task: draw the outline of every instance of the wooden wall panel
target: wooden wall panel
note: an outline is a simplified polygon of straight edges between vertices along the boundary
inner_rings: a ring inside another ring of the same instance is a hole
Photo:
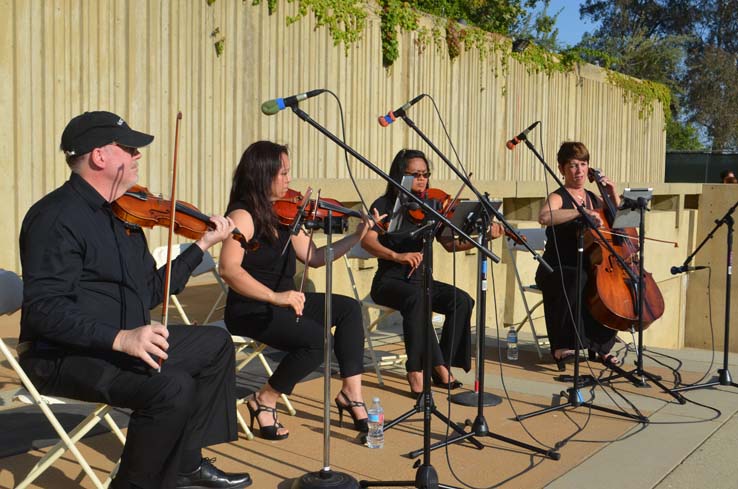
[[[511,59],[507,73],[502,72],[498,54],[482,59],[476,51],[464,52],[452,62],[432,45],[419,52],[414,32],[400,35],[400,58],[390,70],[382,67],[379,20],[371,13],[362,40],[347,50],[334,44],[324,28],[315,30],[312,17],[286,27],[286,16],[296,14],[297,4],[280,1],[275,14],[268,15],[267,6],[232,0],[218,0],[211,7],[203,0],[0,0],[4,14],[0,23],[0,105],[5,116],[0,120],[0,188],[6,200],[0,212],[7,231],[0,240],[0,267],[20,271],[17,244],[20,222],[31,204],[67,179],[68,171],[58,148],[61,132],[70,118],[86,110],[109,110],[120,114],[135,128],[152,133],[157,139],[144,153],[141,183],[158,192],[169,188],[176,111],[183,111],[180,147],[179,198],[197,204],[204,212],[223,212],[233,170],[247,144],[262,138],[290,144],[293,156],[293,179],[318,185],[327,179],[342,181],[349,176],[340,149],[287,110],[269,118],[259,112],[262,101],[321,87],[333,90],[344,107],[347,143],[386,170],[395,152],[403,147],[425,147],[402,121],[382,129],[376,118],[421,93],[432,94],[465,167],[482,189],[501,188],[513,199],[521,183],[537,184],[536,196],[544,197],[544,170],[523,145],[511,152],[503,147],[506,140],[536,120],[544,122],[532,135],[537,146],[542,135],[544,155],[553,164],[560,141],[580,138],[589,145],[596,163],[616,181],[662,182],[665,139],[660,107],[645,121],[638,117],[638,107],[624,103],[620,90],[606,83],[600,69],[587,65],[570,74],[532,74]],[[430,100],[424,100],[411,109],[411,117],[447,155],[453,154]],[[300,104],[311,116],[332,131],[341,133],[336,101],[326,94]],[[365,196],[370,202],[384,185],[364,166],[351,159],[351,167],[361,187],[374,192]],[[456,186],[454,174],[433,155],[435,181]],[[225,51],[217,58],[211,34],[217,27],[225,41]],[[329,188],[352,200],[349,184]],[[162,232],[151,234],[152,244],[160,243]]]

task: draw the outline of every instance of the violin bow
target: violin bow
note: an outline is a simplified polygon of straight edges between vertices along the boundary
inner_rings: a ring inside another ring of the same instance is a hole
[[[313,244],[313,239],[314,227],[311,226],[309,233],[309,242],[308,249],[306,254],[305,267],[301,280],[299,292],[304,293],[304,288],[307,282],[308,275],[310,266],[309,266]],[[313,210],[313,219],[315,219],[317,215],[318,204],[320,200],[321,189],[318,189],[316,203]],[[300,324],[299,323],[301,316],[297,315],[296,318],[296,324]],[[308,195],[309,198],[309,192]]]
[[[170,195],[171,204],[170,209],[170,225],[168,230],[167,251],[167,256],[165,268],[164,294],[162,305],[162,323],[166,329],[168,326],[169,302],[171,283],[171,268],[173,239],[175,223],[176,201],[177,162],[180,124],[183,116],[180,110],[177,115],[175,130],[175,141],[173,157],[171,190]],[[158,358],[159,369],[160,371],[164,359]]]

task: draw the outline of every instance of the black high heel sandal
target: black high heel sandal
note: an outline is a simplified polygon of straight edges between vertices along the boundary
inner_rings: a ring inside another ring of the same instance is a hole
[[[599,361],[607,367],[619,367],[621,364],[621,362],[617,355],[610,353],[599,353],[592,350],[588,350],[588,356],[589,360],[594,361]]]
[[[566,370],[566,364],[573,362],[576,352],[572,350],[568,352],[564,352],[560,358],[557,358],[552,352],[552,356],[557,365],[558,371],[562,372]]]
[[[354,407],[363,407],[366,412],[366,404],[363,402],[353,401],[341,390],[335,400],[336,405],[339,413],[339,427],[342,427],[343,419],[343,411],[347,410],[353,419],[354,427],[357,431],[364,433],[368,433],[368,418],[357,419],[356,415],[353,410]],[[342,397],[349,404],[344,405],[339,402],[339,397]]]
[[[463,386],[463,383],[455,379],[449,382],[443,382],[439,374],[434,370],[433,370],[431,375],[432,381],[434,385],[441,388],[454,390]],[[449,370],[449,378],[451,378],[451,374]]]
[[[255,410],[247,400],[246,405],[250,414],[250,428],[252,432],[255,418],[259,426],[259,434],[263,439],[272,440],[281,440],[286,439],[289,435],[289,433],[278,434],[278,429],[285,427],[277,421],[277,412],[276,408],[262,405],[257,399],[255,393],[251,399],[256,403],[257,407]],[[262,426],[261,422],[258,418],[258,415],[263,412],[271,413],[274,421],[274,424],[267,426]]]

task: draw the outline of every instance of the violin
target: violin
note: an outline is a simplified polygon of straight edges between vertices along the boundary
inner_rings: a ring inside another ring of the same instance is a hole
[[[602,242],[594,231],[590,230],[586,236],[585,251],[588,255],[591,266],[589,272],[590,281],[587,290],[587,301],[592,316],[603,325],[621,331],[628,331],[639,319],[639,309],[637,289],[638,285],[631,280],[630,275],[621,266],[618,260]],[[637,235],[635,228],[620,229],[612,233],[612,225],[617,209],[605,189],[601,173],[590,167],[589,172],[590,181],[596,181],[605,205],[603,209],[593,209],[598,213],[603,224],[602,234],[617,254],[623,260],[634,276],[638,277],[640,268],[637,244],[634,242]],[[642,325],[644,330],[654,321],[661,317],[664,311],[664,301],[658,286],[650,273],[644,270],[643,283],[643,302]]]
[[[337,219],[342,219],[348,217],[354,217],[361,218],[362,214],[358,211],[347,208],[337,200],[328,198],[320,197],[316,199],[310,199],[311,188],[307,192],[307,198],[300,192],[289,188],[287,192],[282,198],[274,201],[272,207],[279,220],[280,224],[290,226],[294,223],[295,219],[302,219],[307,218],[313,221],[321,222],[327,218],[330,210],[331,217]]]
[[[113,213],[120,219],[131,224],[149,228],[156,226],[162,226],[169,227],[171,222],[171,216],[170,212],[171,202],[153,194],[144,186],[134,185],[123,195],[112,203]],[[202,213],[192,204],[181,201],[176,201],[174,230],[176,234],[192,239],[199,239],[210,229],[214,228],[214,224],[210,221],[210,217]],[[235,228],[232,233],[232,237],[241,243],[244,248],[249,249],[254,248],[246,240],[242,233]]]
[[[454,198],[442,190],[435,188],[429,188],[426,192],[424,198],[425,202],[430,202],[431,207],[435,208],[440,214],[449,219],[452,219],[459,202],[459,196],[464,187],[462,187]],[[426,212],[421,209],[413,209],[408,211],[411,220],[416,223],[421,223],[425,218]],[[505,235],[513,239],[517,245],[523,243],[513,234],[509,230],[505,229]],[[443,223],[439,223],[437,231],[441,229]]]
[[[428,188],[421,197],[427,203],[441,214],[449,218],[453,215],[452,210],[449,206],[452,204],[452,200],[451,196],[442,190],[437,188]],[[413,222],[420,223],[424,221],[426,217],[426,213],[423,209],[419,208],[417,209],[410,209],[407,214]],[[454,208],[458,199],[454,199]]]

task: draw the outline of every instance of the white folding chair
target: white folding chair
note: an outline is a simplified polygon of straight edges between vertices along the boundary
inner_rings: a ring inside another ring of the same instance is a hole
[[[237,355],[243,354],[247,355],[238,362],[236,368],[237,373],[256,357],[261,362],[268,376],[272,376],[273,372],[262,352],[268,346],[245,336],[231,335]],[[204,322],[208,325],[226,328],[225,324],[222,320],[210,322],[211,317],[218,307],[223,298],[227,295],[228,287],[219,275],[215,262],[209,252],[205,251],[201,263],[193,270],[192,277],[210,272],[220,287],[220,293]],[[162,246],[155,249],[152,253],[159,268],[166,263],[166,246]],[[177,309],[183,321],[187,324],[192,324],[182,305],[175,295],[171,295],[170,299]],[[238,410],[237,411],[238,421],[248,440],[255,438]],[[172,259],[182,253],[191,243],[174,245],[172,252]],[[290,415],[295,415],[296,411],[285,393],[281,397]],[[246,402],[246,398],[237,399],[237,406]],[[249,348],[252,353],[247,354]]]
[[[227,294],[228,288],[218,273],[214,259],[209,252],[205,251],[202,260],[192,273],[191,276],[198,276],[210,272],[220,287],[220,292],[218,297],[211,307],[209,312],[205,319],[202,323],[208,323],[220,304]],[[167,258],[167,246],[161,246],[154,249],[152,254],[156,262],[157,268],[165,266]],[[176,295],[172,294],[169,298],[174,305],[183,321],[187,324],[193,324]],[[173,244],[172,251],[172,259],[176,258],[193,243]]]
[[[360,243],[356,243],[344,256],[345,263],[354,298],[361,304],[362,310],[364,332],[368,347],[370,357],[370,361],[374,368],[380,385],[384,385],[380,369],[380,366],[389,366],[398,364],[405,361],[408,357],[404,354],[390,355],[383,355],[380,361],[377,361],[377,357],[376,352],[373,346],[372,336],[377,330],[380,323],[389,316],[397,311],[395,309],[375,303],[367,293],[362,297],[359,293],[353,273],[350,259],[363,260],[374,259],[374,256],[362,248]],[[370,319],[370,309],[378,311],[377,317],[372,322]]]
[[[16,485],[17,489],[26,488],[67,451],[71,452],[85,473],[90,478],[97,489],[107,488],[118,469],[118,462],[104,482],[100,481],[76,445],[91,429],[104,420],[123,445],[126,438],[110,415],[111,406],[99,403],[90,414],[72,430],[68,434],[49,406],[53,404],[67,404],[78,403],[78,401],[58,397],[44,396],[39,393],[16,359],[10,347],[0,337],[0,350],[18,376],[23,386],[3,393],[3,397],[26,404],[35,405],[40,409],[60,438],[59,442],[46,453],[34,466],[23,481]],[[20,308],[22,301],[22,281],[16,274],[5,270],[0,270],[0,314],[5,315],[11,314]]]
[[[535,345],[539,358],[542,358],[541,347],[547,347],[549,344],[547,335],[539,335],[536,331],[534,324],[532,315],[534,311],[543,304],[542,293],[540,289],[534,284],[524,284],[521,278],[516,262],[515,252],[518,250],[527,250],[522,244],[518,244],[512,239],[508,237],[506,240],[508,251],[510,255],[526,315],[521,321],[515,324],[516,331],[520,330],[526,322],[529,324],[534,340]],[[544,250],[546,241],[545,228],[531,228],[529,229],[518,229],[517,231],[522,237],[526,238],[526,242],[533,250],[540,251]],[[541,297],[532,308],[529,305],[527,298],[528,293]]]

